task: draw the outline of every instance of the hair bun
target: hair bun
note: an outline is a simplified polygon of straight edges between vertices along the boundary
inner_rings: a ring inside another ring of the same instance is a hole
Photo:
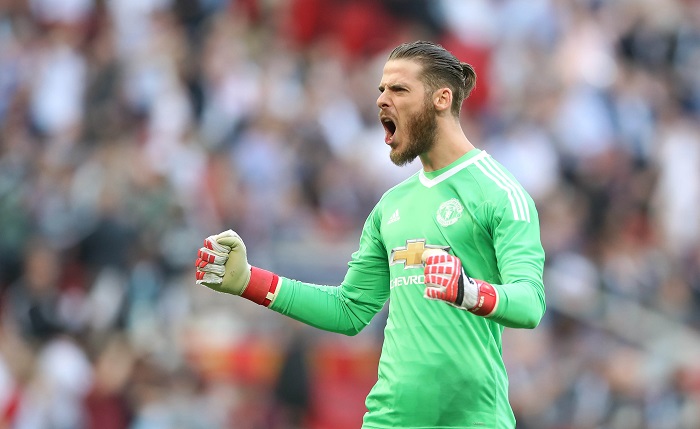
[[[469,96],[474,87],[475,87],[477,78],[476,73],[473,67],[469,64],[465,62],[461,63],[462,68],[462,72],[464,76],[465,88],[465,99]]]

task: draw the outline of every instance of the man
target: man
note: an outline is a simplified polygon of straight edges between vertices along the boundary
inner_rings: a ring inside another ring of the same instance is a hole
[[[379,118],[386,130],[385,143],[391,147],[390,160],[401,166],[419,157],[423,169],[385,193],[367,219],[360,238],[359,248],[353,255],[341,287],[306,284],[248,265],[244,243],[232,230],[207,238],[198,255],[196,281],[218,291],[238,295],[320,329],[351,335],[361,331],[390,298],[389,313],[376,384],[367,397],[363,428],[474,428],[513,429],[516,423],[508,401],[508,381],[501,353],[501,340],[504,327],[535,328],[546,310],[542,278],[544,254],[540,241],[538,218],[534,203],[512,176],[485,152],[475,148],[462,131],[459,120],[460,106],[475,85],[476,76],[471,66],[461,62],[439,45],[421,41],[398,46],[389,55],[379,87]]]

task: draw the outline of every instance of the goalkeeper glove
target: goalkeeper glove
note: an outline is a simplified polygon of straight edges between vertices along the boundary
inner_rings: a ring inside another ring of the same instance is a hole
[[[196,282],[217,291],[241,296],[266,307],[272,303],[279,289],[279,277],[273,273],[250,265],[247,260],[246,248],[244,243],[238,234],[230,229],[219,234],[207,237],[204,241],[204,247],[199,249],[196,264]]]
[[[457,308],[464,309],[480,316],[488,316],[492,314],[498,305],[498,293],[492,285],[484,281],[470,278],[464,271],[460,259],[440,249],[428,249],[423,252],[422,259],[424,263],[425,285],[424,298],[444,301]]]

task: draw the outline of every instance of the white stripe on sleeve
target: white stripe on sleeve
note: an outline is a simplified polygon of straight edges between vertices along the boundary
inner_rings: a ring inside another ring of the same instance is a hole
[[[488,157],[476,163],[477,167],[500,188],[506,192],[512,208],[514,220],[521,220],[530,223],[530,214],[529,207],[523,189],[515,182],[494,162],[492,158]]]

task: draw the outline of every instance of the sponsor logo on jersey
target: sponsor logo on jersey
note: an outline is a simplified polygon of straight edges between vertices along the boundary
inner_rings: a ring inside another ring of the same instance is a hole
[[[425,286],[425,277],[422,273],[421,275],[414,275],[399,277],[390,280],[390,286],[391,289],[404,286],[410,285],[414,285]]]
[[[400,220],[399,210],[397,209],[390,217],[388,221],[387,220],[387,225],[390,224],[391,224]]]
[[[449,200],[442,203],[439,207],[437,211],[436,217],[438,222],[441,226],[446,227],[452,225],[457,222],[462,215],[464,209],[460,201],[455,198]]]
[[[402,263],[404,264],[404,269],[410,269],[422,267],[422,263],[421,259],[423,252],[427,249],[441,249],[449,252],[450,246],[433,245],[427,244],[425,239],[410,239],[406,241],[406,246],[398,247],[392,249],[390,257],[390,265],[394,265]]]

